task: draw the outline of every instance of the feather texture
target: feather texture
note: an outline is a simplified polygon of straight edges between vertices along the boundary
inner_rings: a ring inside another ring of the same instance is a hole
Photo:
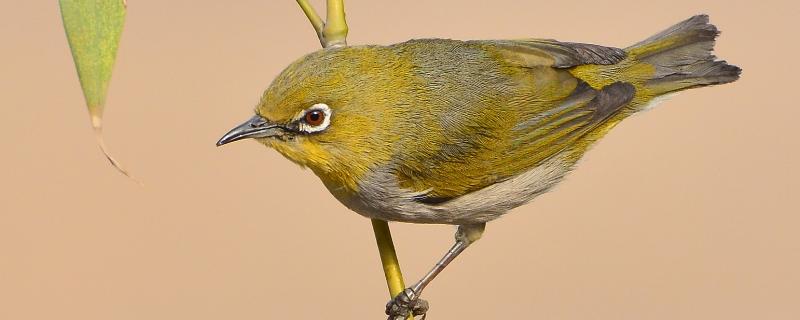
[[[716,60],[711,53],[718,32],[705,16],[696,16],[627,49],[545,40],[499,40],[463,41],[440,39],[415,40],[388,46],[364,46],[323,49],[300,59],[283,71],[264,94],[256,112],[271,123],[288,123],[313,104],[324,103],[331,108],[330,126],[323,131],[282,140],[261,140],[298,164],[310,167],[340,201],[362,215],[388,220],[428,223],[470,224],[489,221],[547,191],[568,173],[591,145],[627,116],[639,111],[660,95],[689,88],[729,82],[738,78],[740,68]]]

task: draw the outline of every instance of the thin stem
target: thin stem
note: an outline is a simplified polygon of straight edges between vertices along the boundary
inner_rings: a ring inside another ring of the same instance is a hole
[[[326,21],[323,21],[316,12],[311,4],[306,0],[296,0],[314,28],[316,33],[323,48],[346,46],[346,39],[348,32],[348,27],[346,21],[343,0],[327,0]]]
[[[393,242],[390,229],[386,221],[375,219],[371,219],[372,224],[386,280],[390,294],[390,298],[394,299],[399,294],[405,289],[405,285]],[[409,315],[407,320],[414,320],[413,315]]]
[[[322,34],[325,24],[316,12],[311,4],[306,0],[297,0],[297,2],[309,20],[312,26],[320,39],[322,45],[324,46],[324,43],[322,43]]]
[[[348,33],[348,27],[346,21],[343,0],[327,0],[326,17],[326,22],[323,22],[310,3],[306,0],[296,0],[314,28],[317,34],[323,48],[343,46],[346,46],[346,37]],[[392,239],[390,230],[387,222],[381,220],[373,219],[371,220],[384,272],[391,298],[395,297],[405,289],[405,285]],[[414,320],[413,315],[409,315],[408,320]]]
[[[371,219],[372,224],[380,256],[390,294],[392,298],[399,294],[405,289],[405,285],[396,253],[393,243],[390,229],[386,221],[375,219]]]

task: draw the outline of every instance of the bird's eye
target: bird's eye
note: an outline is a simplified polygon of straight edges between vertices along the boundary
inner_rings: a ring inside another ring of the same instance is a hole
[[[326,104],[318,103],[300,113],[296,119],[299,123],[299,130],[308,133],[314,133],[324,131],[330,124],[330,120],[332,111]]]
[[[326,116],[324,112],[320,110],[312,110],[308,112],[307,112],[304,117],[304,121],[308,124],[315,127],[321,125],[324,121]]]

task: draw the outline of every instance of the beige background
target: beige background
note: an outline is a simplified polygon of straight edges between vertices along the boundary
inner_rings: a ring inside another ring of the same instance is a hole
[[[304,171],[253,141],[215,149],[214,142],[230,127],[249,117],[261,91],[286,64],[319,46],[315,36],[294,1],[129,1],[129,13],[105,115],[109,148],[147,185],[140,187],[111,169],[95,145],[55,1],[2,1],[0,5],[0,136],[3,140],[0,161],[0,319],[136,319],[380,319],[387,294],[369,222],[339,205],[309,171]],[[543,37],[620,46],[631,44],[696,13],[706,12],[723,31],[717,54],[744,68],[744,77],[736,84],[685,92],[652,111],[624,122],[590,152],[578,169],[559,188],[490,225],[485,236],[434,283],[424,295],[433,304],[429,319],[800,319],[800,208],[797,203],[799,146],[798,139],[798,5],[788,1],[535,1],[427,1],[349,0],[350,44],[388,44],[422,36],[467,39]],[[415,281],[451,244],[453,227],[393,224],[395,239],[407,278]]]

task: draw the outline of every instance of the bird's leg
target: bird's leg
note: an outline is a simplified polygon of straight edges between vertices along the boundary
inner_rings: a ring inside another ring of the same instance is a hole
[[[480,239],[485,228],[485,222],[480,224],[460,225],[455,235],[455,243],[424,277],[411,287],[407,288],[393,299],[388,302],[386,306],[386,314],[389,315],[389,320],[401,320],[406,318],[409,313],[416,315],[423,315],[423,320],[429,306],[426,301],[419,299],[419,297],[426,286],[439,274],[445,269],[447,265],[451,262],[471,244]]]

